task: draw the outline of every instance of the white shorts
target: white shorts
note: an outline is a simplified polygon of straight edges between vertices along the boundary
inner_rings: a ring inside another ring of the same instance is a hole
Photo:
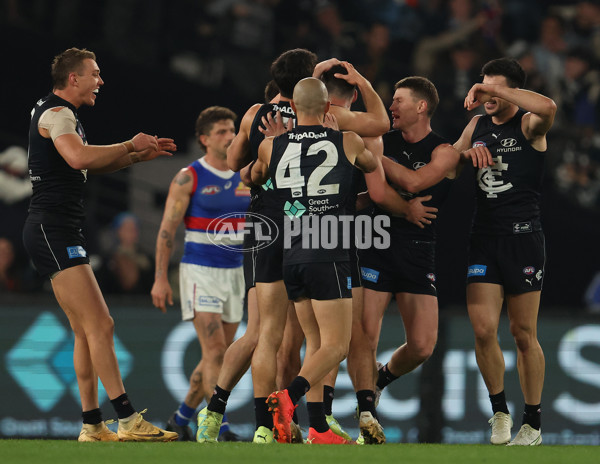
[[[217,268],[185,263],[180,263],[180,295],[183,320],[193,320],[195,312],[205,312],[221,314],[222,322],[237,323],[242,320],[243,314],[245,287],[242,267],[230,268]]]

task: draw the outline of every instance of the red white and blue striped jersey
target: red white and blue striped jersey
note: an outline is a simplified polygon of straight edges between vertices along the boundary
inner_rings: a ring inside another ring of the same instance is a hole
[[[221,171],[209,165],[204,159],[199,159],[187,167],[193,178],[193,188],[187,210],[184,219],[186,230],[184,252],[181,262],[220,268],[232,268],[242,266],[243,258],[242,248],[243,234],[238,232],[243,228],[244,218],[250,202],[250,189],[241,182],[240,174],[232,171]],[[225,220],[218,220],[224,216]]]

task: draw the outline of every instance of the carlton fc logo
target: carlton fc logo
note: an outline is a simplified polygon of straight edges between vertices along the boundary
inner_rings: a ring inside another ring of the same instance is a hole
[[[515,146],[517,144],[517,140],[513,138],[506,138],[508,139],[504,139],[500,142],[503,147],[507,148]]]

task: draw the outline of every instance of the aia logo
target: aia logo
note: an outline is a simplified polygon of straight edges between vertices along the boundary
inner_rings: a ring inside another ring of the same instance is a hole
[[[523,271],[524,274],[529,276],[535,273],[535,268],[532,266],[528,266],[524,268]]]
[[[206,195],[214,195],[221,192],[221,187],[217,185],[207,185],[201,190],[201,194]]]

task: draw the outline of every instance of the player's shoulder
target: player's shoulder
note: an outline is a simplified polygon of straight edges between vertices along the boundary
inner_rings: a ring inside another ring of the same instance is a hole
[[[350,131],[342,131],[342,132],[344,143],[359,144],[363,144],[364,146],[364,143],[362,139],[356,132]]]

